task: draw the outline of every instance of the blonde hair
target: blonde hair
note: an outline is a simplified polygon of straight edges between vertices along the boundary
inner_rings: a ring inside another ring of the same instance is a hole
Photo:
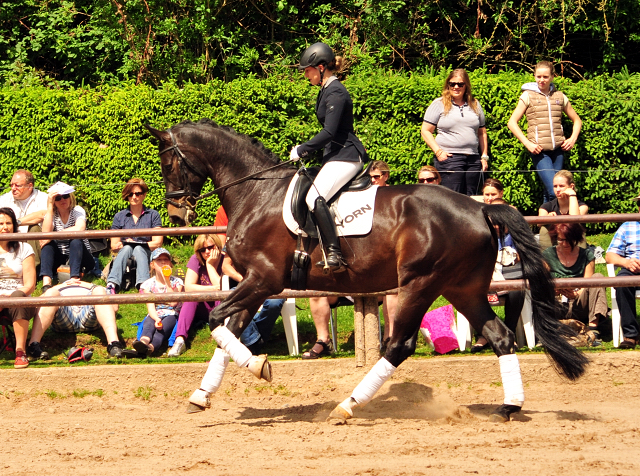
[[[543,68],[548,68],[551,76],[555,76],[553,63],[552,63],[548,61],[540,61],[535,65],[534,70],[534,74],[538,69]]]
[[[449,83],[453,77],[460,76],[465,84],[464,98],[466,102],[477,115],[479,112],[477,100],[473,97],[470,80],[467,71],[461,68],[460,68],[452,71],[447,77],[444,83],[442,97],[444,108],[444,115],[448,114],[452,106],[451,94],[449,84]]]
[[[563,169],[563,170],[558,171],[554,176],[554,178],[558,177],[562,177],[566,180],[568,185],[572,185],[575,183],[574,181],[572,172]]]
[[[417,178],[419,179],[422,172],[428,172],[433,174],[437,180],[437,184],[441,184],[441,177],[438,171],[434,166],[430,165],[425,165],[419,170],[417,174]]]
[[[74,209],[77,204],[76,197],[75,199],[75,195],[73,192],[69,194],[69,202],[70,200],[69,208],[70,212]],[[58,213],[58,208],[57,203],[60,203],[58,202],[54,202],[55,208],[55,212]],[[60,195],[58,196],[63,195],[65,194],[59,194]]]
[[[199,250],[205,246],[206,242],[210,240],[214,242],[215,245],[220,252],[222,249],[222,244],[221,240],[217,235],[213,234],[204,234],[202,235],[198,235],[194,243],[194,251],[197,258],[200,264],[204,266],[205,262],[203,259]]]

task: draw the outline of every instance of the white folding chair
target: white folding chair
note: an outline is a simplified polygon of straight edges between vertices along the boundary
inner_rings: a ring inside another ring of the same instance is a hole
[[[294,298],[288,298],[282,308],[281,312],[288,348],[290,355],[298,355],[299,351],[296,309]],[[222,290],[230,290],[229,280],[229,276],[223,274],[221,283]],[[262,306],[258,309],[261,310]]]
[[[624,338],[621,326],[621,315],[617,304],[615,287],[614,289],[613,285],[610,289],[611,297],[611,309],[612,325],[613,341],[614,347],[618,348],[620,343]],[[607,272],[609,277],[616,277],[614,264],[607,264]],[[640,299],[640,291],[636,291],[636,299]]]
[[[535,346],[535,334],[533,326],[531,296],[530,291],[526,290],[524,303],[516,329],[516,340],[520,348],[526,342],[527,346],[531,349]],[[468,321],[464,315],[458,311],[457,314],[457,322],[454,331],[457,337],[460,351],[462,351],[471,346],[471,327]],[[502,296],[498,304],[504,306],[504,299]]]

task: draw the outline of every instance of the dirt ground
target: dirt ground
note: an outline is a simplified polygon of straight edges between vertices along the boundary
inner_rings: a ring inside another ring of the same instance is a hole
[[[0,371],[0,439],[0,472],[4,475],[192,474],[223,475],[523,475],[640,475],[640,352],[594,353],[588,374],[575,385],[559,379],[542,355],[520,356],[527,401],[522,412],[507,424],[489,424],[488,415],[504,399],[496,357],[446,357],[407,360],[368,406],[358,410],[348,425],[337,426],[324,422],[333,407],[348,396],[367,370],[356,368],[353,359],[273,362],[274,381],[266,385],[231,363],[221,390],[212,400],[212,408],[203,413],[185,414],[187,395],[198,386],[207,364],[157,365],[118,365]]]

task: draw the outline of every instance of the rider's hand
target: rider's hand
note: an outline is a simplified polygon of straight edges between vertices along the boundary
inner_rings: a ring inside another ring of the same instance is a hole
[[[300,158],[300,157],[297,150],[299,146],[298,144],[291,149],[290,155],[290,159],[294,161],[298,161]]]

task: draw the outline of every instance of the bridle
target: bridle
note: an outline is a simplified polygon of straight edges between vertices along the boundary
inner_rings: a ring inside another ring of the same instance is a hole
[[[172,151],[176,155],[181,162],[179,167],[181,181],[183,188],[181,189],[165,193],[165,201],[177,208],[185,208],[195,213],[195,208],[199,200],[213,195],[222,193],[228,188],[241,183],[269,171],[294,162],[294,160],[285,161],[234,181],[204,194],[198,194],[191,189],[191,182],[187,174],[187,168],[204,182],[209,177],[200,171],[180,149],[172,131],[169,129],[167,130],[173,144],[159,152],[160,158],[165,152]],[[186,198],[183,202],[178,202],[173,199]]]

